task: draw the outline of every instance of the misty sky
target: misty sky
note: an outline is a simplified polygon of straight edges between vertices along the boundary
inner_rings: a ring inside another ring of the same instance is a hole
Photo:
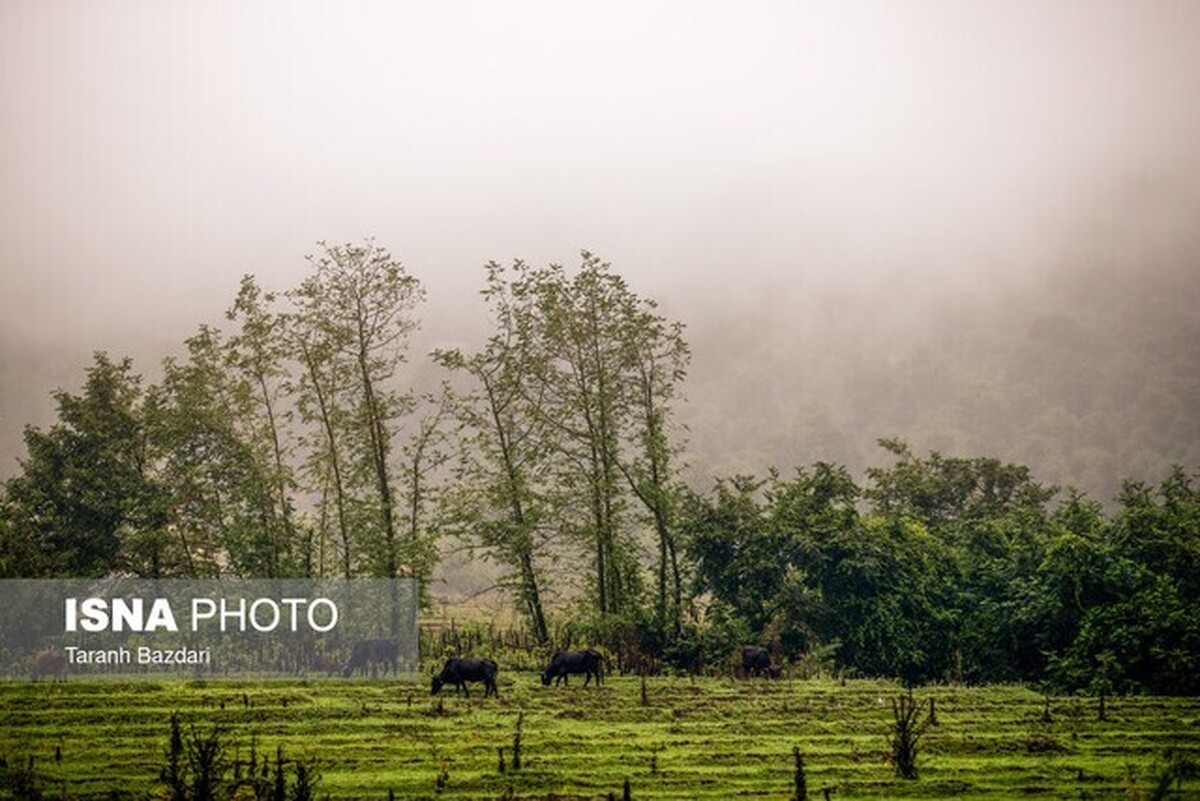
[[[694,327],[713,306],[771,304],[773,318],[787,318],[789,299],[831,290],[853,316],[855,292],[869,290],[955,297],[1052,264],[1080,229],[1134,188],[1152,185],[1190,204],[1200,180],[1200,2],[953,0],[942,2],[211,2],[0,0],[0,335],[9,345],[52,344],[84,361],[93,349],[161,353],[205,322],[218,322],[245,271],[278,289],[297,284],[315,240],[346,241],[372,236],[392,250],[429,288],[425,329],[446,340],[479,310],[475,293],[487,259],[573,262],[580,247],[594,250]]]

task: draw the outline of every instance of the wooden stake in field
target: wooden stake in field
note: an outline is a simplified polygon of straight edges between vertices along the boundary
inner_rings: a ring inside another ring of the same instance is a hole
[[[519,712],[513,741],[513,749],[512,768],[514,772],[519,771],[521,766],[521,761],[520,752],[524,715],[523,710]]]
[[[793,746],[793,753],[795,764],[794,784],[795,788],[793,797],[793,801],[807,801],[807,797],[806,775],[803,757],[798,746]]]

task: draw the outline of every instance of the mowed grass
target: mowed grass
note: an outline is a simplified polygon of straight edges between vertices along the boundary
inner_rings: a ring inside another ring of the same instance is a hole
[[[501,672],[500,699],[483,699],[478,684],[469,699],[456,697],[450,688],[432,699],[426,682],[319,679],[310,681],[133,683],[94,681],[0,683],[0,755],[11,765],[27,765],[29,756],[48,798],[160,798],[166,789],[154,783],[164,760],[173,711],[202,734],[219,727],[231,759],[247,760],[252,742],[260,758],[282,745],[285,757],[310,759],[320,772],[319,798],[434,798],[454,798],[516,798],[571,799],[619,798],[627,778],[633,799],[790,798],[794,788],[794,746],[803,754],[810,798],[856,798],[1077,798],[1148,797],[1173,755],[1200,761],[1200,699],[1110,698],[1101,722],[1096,698],[1051,698],[1047,721],[1043,696],[1023,687],[932,687],[915,691],[920,704],[934,698],[937,720],[921,742],[918,780],[898,780],[888,763],[891,699],[902,691],[892,683],[872,681],[647,678],[645,705],[638,677],[611,676],[601,688],[584,688],[578,677],[567,687],[543,688],[534,673]],[[512,742],[522,710],[521,769],[512,771]],[[1200,798],[1200,778],[1183,784],[1184,797]],[[506,771],[500,772],[500,747],[504,747]]]

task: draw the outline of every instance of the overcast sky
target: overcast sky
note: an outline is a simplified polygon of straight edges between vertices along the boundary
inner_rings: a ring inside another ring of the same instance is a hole
[[[831,283],[955,292],[1046,262],[1085,209],[1148,182],[1188,196],[1200,174],[1200,2],[975,0],[856,2],[215,2],[0,0],[0,334],[11,343],[29,341],[129,352],[140,342],[177,342],[228,306],[244,271],[279,289],[296,284],[315,240],[348,241],[373,236],[403,260],[431,291],[426,327],[442,331],[473,312],[481,265],[490,258],[571,262],[584,246],[611,260],[640,290],[669,301],[679,292],[704,303],[746,305]]]

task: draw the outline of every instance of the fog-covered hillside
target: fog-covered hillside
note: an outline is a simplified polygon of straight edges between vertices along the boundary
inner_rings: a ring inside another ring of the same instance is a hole
[[[1042,482],[1077,487],[1107,502],[1126,478],[1156,480],[1173,464],[1196,467],[1200,457],[1200,275],[1195,261],[1181,255],[1176,262],[1147,261],[1141,268],[1096,261],[1034,279],[995,295],[981,294],[946,302],[902,323],[878,324],[890,311],[886,297],[791,297],[793,317],[748,314],[696,322],[690,329],[695,358],[685,415],[689,426],[694,477],[735,472],[761,473],[769,465],[785,470],[821,459],[845,464],[857,473],[888,458],[875,444],[880,437],[903,436],[916,450],[961,455],[990,455],[1029,465]]]

